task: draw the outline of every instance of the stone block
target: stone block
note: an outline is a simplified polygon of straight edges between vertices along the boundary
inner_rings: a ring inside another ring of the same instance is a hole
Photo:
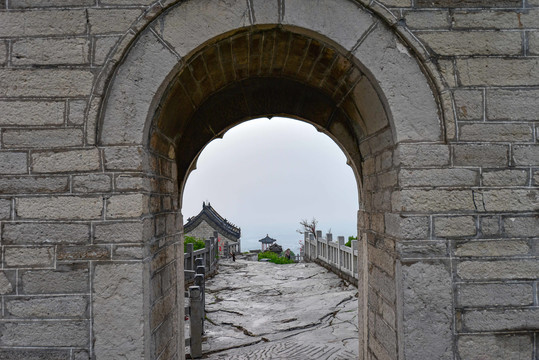
[[[5,41],[0,41],[0,65],[5,65],[7,61],[8,48]],[[0,4],[0,8],[1,10],[1,6]]]
[[[539,20],[539,14],[536,9],[528,9],[525,11],[520,12],[494,10],[492,11],[463,11],[457,10],[452,15],[454,29],[468,30],[473,29],[491,29],[495,30],[504,29],[516,29],[520,30],[528,28],[536,28],[536,25]]]
[[[43,10],[21,12],[17,11],[0,12],[0,32],[3,37],[40,36],[57,35],[67,35],[71,36],[78,35],[84,35],[86,32],[86,18],[84,10]],[[42,3],[47,1],[41,0]]]
[[[535,32],[529,32],[528,35],[528,43],[529,51],[530,55],[539,55],[539,33]]]
[[[434,217],[434,234],[438,237],[454,237],[473,236],[477,234],[476,225],[476,219],[472,216],[459,216],[455,217]]]
[[[445,145],[421,144],[399,144],[397,147],[393,158],[394,162],[394,166],[410,167],[414,168],[419,167],[440,166],[449,165],[450,161],[450,150],[449,146]]]
[[[16,277],[14,276],[15,270],[13,271],[0,271],[0,295],[4,295],[14,293],[16,288]]]
[[[135,22],[142,13],[141,9],[88,9],[88,18],[91,34],[96,34],[125,33],[129,30],[130,26]]]
[[[507,307],[512,306],[529,306],[533,305],[533,285],[530,283],[485,283],[483,284],[463,284],[457,285],[457,305],[465,307],[482,307],[503,306]]]
[[[104,64],[107,57],[120,38],[117,36],[109,36],[105,37],[99,37],[95,39],[93,64],[100,65]]]
[[[403,263],[402,270],[403,311],[404,342],[404,355],[406,359],[430,359],[449,360],[453,359],[452,342],[453,297],[452,292],[452,278],[451,273],[445,264],[438,263],[417,262],[409,265]]]
[[[85,294],[89,292],[89,271],[86,264],[77,264],[73,265],[59,265],[56,270],[37,270],[23,271],[21,277],[19,286],[21,294]]]
[[[530,165],[535,166],[539,165],[539,145],[515,145],[513,148],[513,161],[516,166],[521,165],[528,166]]]
[[[7,321],[0,323],[0,333],[3,335],[0,338],[0,346],[9,347],[23,346],[34,347],[51,347],[55,346],[72,347],[89,347],[89,321],[76,321],[48,321],[44,322],[32,321],[28,322],[16,321]]]
[[[498,190],[486,190],[482,192],[482,204],[478,204],[478,210],[497,212],[504,211],[536,211],[539,207],[539,191],[534,189],[528,190],[520,190],[500,189]]]
[[[4,147],[9,148],[60,148],[78,146],[83,146],[83,133],[82,129],[61,129],[39,130],[35,129],[33,130],[4,130],[3,137]]]
[[[460,82],[464,86],[530,86],[539,85],[539,72],[534,70],[539,66],[539,59],[535,58],[520,59],[514,58],[510,59],[504,58],[475,58],[457,59],[456,64]]]
[[[535,308],[529,309],[516,309],[484,310],[468,311],[463,314],[463,321],[465,329],[476,332],[522,330],[533,330],[539,328],[539,309]]]
[[[89,41],[85,38],[26,38],[12,42],[12,63],[15,65],[30,65],[85,64],[89,64]]]
[[[9,199],[0,199],[0,220],[4,220],[12,218],[11,217],[11,205],[12,201]]]
[[[505,235],[509,237],[537,237],[539,229],[539,216],[531,216],[529,217],[507,217],[503,218],[503,226]]]
[[[95,0],[10,0],[10,8],[17,9],[36,8],[61,7],[83,7],[95,5]]]
[[[432,30],[433,29],[449,29],[449,15],[447,10],[438,10],[434,11],[412,11],[404,13],[404,18],[406,22],[406,26],[410,29]]]
[[[112,183],[110,175],[100,174],[89,174],[87,175],[77,175],[72,177],[73,192],[91,193],[96,192],[106,192],[110,191],[112,187]]]
[[[95,148],[79,150],[58,151],[54,152],[50,151],[37,152],[33,152],[31,156],[32,164],[32,171],[36,173],[49,173],[70,172],[95,171],[100,169],[100,155],[99,150]]]
[[[524,170],[491,170],[493,171],[484,170],[482,174],[482,182],[483,186],[494,186],[498,187],[509,186],[526,186],[528,183],[528,171]]]
[[[130,359],[144,359],[144,332],[143,269],[143,263],[115,264],[99,264],[95,266],[93,307],[94,311],[94,322],[93,329],[95,336],[95,358],[109,358],[124,357]]]
[[[23,318],[40,319],[44,318],[53,319],[84,318],[88,317],[89,298],[85,296],[57,296],[53,297],[11,297],[6,299],[5,304],[6,318]]]
[[[443,258],[448,256],[447,244],[446,241],[434,240],[436,241],[422,240],[417,241],[406,241],[398,242],[396,246],[401,259],[433,258],[434,257],[439,258]]]
[[[148,191],[151,189],[150,184],[150,180],[144,176],[138,175],[120,174],[115,177],[115,189],[118,190],[131,191],[140,190],[144,190]]]
[[[146,196],[142,194],[129,194],[127,195],[114,195],[110,197],[107,201],[107,207],[106,214],[107,218],[115,219],[116,218],[137,218],[144,214],[148,212],[148,200]]]
[[[153,235],[153,224],[149,221],[136,221],[138,222],[100,223],[96,223],[94,226],[94,243],[139,243],[145,240],[149,240]]]
[[[529,279],[533,280],[537,278],[537,274],[539,274],[539,263],[535,260],[510,260],[488,261],[463,261],[457,264],[457,275],[463,279],[476,280],[490,280],[501,279],[505,280],[518,279]]]
[[[273,1],[257,0],[252,0],[252,10],[254,14],[254,23],[259,24],[275,24],[280,22],[281,15],[279,11],[279,4]]]
[[[401,169],[399,173],[399,186],[404,187],[429,186],[433,187],[452,186],[475,186],[479,185],[479,172],[476,170],[452,168],[447,169],[439,169],[417,170]]]
[[[69,102],[68,119],[68,123],[76,125],[80,125],[84,124],[86,107],[88,106],[86,100],[70,100]]]
[[[497,240],[493,241],[473,241],[458,243],[456,244],[455,253],[456,256],[469,256],[482,257],[480,256],[491,257],[528,255],[531,249],[530,244],[524,240]]]
[[[53,101],[48,102],[44,101],[0,101],[0,125],[9,126],[27,126],[60,125],[64,123],[65,102]]]
[[[453,150],[454,164],[457,166],[462,166],[507,167],[509,159],[509,150],[507,145],[497,144],[461,144],[459,145],[454,145]]]
[[[140,245],[116,245],[113,247],[112,258],[114,260],[142,260],[144,257],[144,248]]]
[[[64,97],[87,96],[90,94],[94,78],[94,74],[90,70],[70,69],[55,69],[40,68],[36,69],[0,69],[0,96],[13,97]],[[10,16],[15,12],[0,13],[0,24],[2,24],[2,15],[7,14]]]
[[[456,108],[457,116],[459,120],[482,120],[484,116],[483,91],[478,90],[458,89],[460,90],[455,90],[453,94]]]
[[[486,114],[488,120],[516,120],[520,121],[527,120],[536,120],[537,118],[536,110],[539,105],[539,90],[531,89],[516,89],[512,90],[500,89],[489,89],[486,94]]]
[[[431,8],[457,8],[466,7],[477,8],[478,6],[477,0],[416,0],[416,6],[422,8],[422,7]],[[520,0],[488,0],[490,1],[480,3],[480,7],[485,8],[520,8],[521,4]]]
[[[60,193],[69,191],[69,178],[66,176],[42,177],[36,176],[9,176],[0,178],[0,194],[47,193]]]
[[[104,149],[104,159],[105,169],[110,170],[133,171],[139,171],[143,169],[143,162],[145,154],[143,147],[108,147]]]
[[[101,1],[101,4],[106,5],[127,5],[131,6],[136,5],[150,5],[154,3],[154,0],[105,0]]]
[[[438,32],[424,32],[416,33],[419,39],[435,53],[442,56],[457,56],[486,55],[520,55],[522,51],[522,38],[520,32],[503,32],[481,31],[468,32],[466,31],[442,31]]]
[[[500,225],[499,218],[497,217],[481,217],[480,219],[481,233],[484,237],[495,236],[500,234]]]
[[[91,260],[110,260],[111,256],[111,252],[110,247],[100,246],[95,245],[85,246],[70,246],[62,245],[57,247],[57,254],[56,256],[57,260],[62,261],[68,260],[68,261]]]
[[[459,353],[461,359],[497,359],[512,360],[531,359],[533,355],[532,335],[486,335],[484,336],[470,335],[459,336],[457,344]]]
[[[66,360],[70,359],[70,349],[64,349],[60,350],[54,349],[18,349],[0,349],[0,359],[3,360]]]
[[[437,66],[438,70],[439,71],[443,81],[448,85],[446,86],[453,87],[451,88],[457,87],[456,79],[456,75],[455,68],[453,60],[441,59],[439,59],[438,62]]]
[[[28,156],[26,152],[0,152],[0,171],[3,175],[14,174],[24,174],[28,172],[28,168],[27,164],[28,162],[27,158]]]
[[[25,268],[29,267],[38,268],[49,268],[54,265],[55,257],[55,252],[53,247],[14,247],[6,246],[4,249],[4,263],[5,267],[20,267]]]
[[[2,226],[2,236],[3,244],[8,245],[46,244],[60,244],[64,243],[77,244],[81,244],[88,243],[90,239],[90,226],[86,224],[52,223],[4,223]]]
[[[385,221],[385,231],[389,234],[398,238],[407,239],[427,239],[429,235],[429,221],[428,217],[404,217],[399,214],[389,213],[384,213]]]
[[[459,139],[463,141],[501,142],[533,142],[533,127],[529,124],[514,124],[502,123],[498,124],[488,123],[461,123],[459,127]]]
[[[472,190],[410,190],[406,189],[399,192],[394,192],[392,196],[392,207],[393,211],[412,212],[428,212],[467,211],[471,211],[475,209]],[[443,203],[439,199],[444,199]]]
[[[36,197],[20,198],[16,200],[16,215],[21,218],[46,219],[98,219],[102,216],[103,202],[101,198],[95,198],[68,196],[54,197]]]

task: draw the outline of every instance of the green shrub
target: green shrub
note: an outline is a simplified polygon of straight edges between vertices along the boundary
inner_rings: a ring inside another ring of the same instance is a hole
[[[353,240],[357,240],[357,237],[351,236],[350,237],[349,235],[348,240],[345,244],[345,246],[351,247],[351,241]]]
[[[186,245],[190,243],[193,243],[194,245],[194,251],[205,248],[205,242],[203,239],[199,239],[194,237],[189,236],[185,236],[184,247],[184,253],[186,250]]]
[[[291,264],[295,262],[293,260],[289,260],[284,257],[281,257],[274,252],[266,251],[258,254],[258,262],[262,259],[269,259],[269,263],[270,262],[277,264]]]

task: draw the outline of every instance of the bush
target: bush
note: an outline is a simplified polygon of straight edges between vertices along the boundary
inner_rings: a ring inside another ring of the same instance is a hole
[[[351,236],[350,237],[349,235],[348,240],[345,244],[345,246],[351,247],[351,241],[353,240],[357,240],[357,237]]]
[[[265,258],[270,260],[268,261],[277,264],[291,264],[295,262],[293,260],[289,260],[284,257],[281,257],[274,252],[266,251],[258,254],[258,261]]]
[[[199,239],[194,237],[189,236],[185,236],[184,247],[184,253],[186,250],[186,245],[190,243],[193,243],[194,245],[194,251],[205,248],[205,242],[203,239]]]

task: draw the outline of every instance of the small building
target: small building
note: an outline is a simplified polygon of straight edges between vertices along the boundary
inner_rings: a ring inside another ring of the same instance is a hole
[[[270,238],[268,234],[267,234],[265,238],[259,240],[260,243],[261,241],[262,247],[262,251],[266,251],[269,247],[269,246],[275,242],[276,242],[276,239]]]
[[[213,236],[216,231],[218,235],[219,255],[227,257],[230,252],[241,253],[241,244],[240,240],[241,234],[241,229],[224,218],[208,203],[203,202],[202,210],[198,215],[188,218],[187,222],[184,226],[184,232],[186,236],[190,236],[202,239],[208,239]]]

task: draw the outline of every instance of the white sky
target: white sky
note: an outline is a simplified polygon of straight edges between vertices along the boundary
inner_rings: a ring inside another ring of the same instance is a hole
[[[196,170],[191,173],[185,187],[182,210],[185,220],[201,211],[203,201],[208,201],[219,214],[241,228],[242,251],[260,248],[259,240],[268,234],[285,248],[289,247],[296,253],[299,249],[298,241],[303,237],[296,232],[302,219],[317,218],[319,229],[325,232],[331,229],[334,237],[356,235],[358,200],[356,181],[352,170],[346,163],[346,157],[337,145],[327,136],[319,132],[312,126],[304,122],[283,118],[265,118],[248,121],[229,130],[222,139],[217,139],[208,144],[199,157]]]

